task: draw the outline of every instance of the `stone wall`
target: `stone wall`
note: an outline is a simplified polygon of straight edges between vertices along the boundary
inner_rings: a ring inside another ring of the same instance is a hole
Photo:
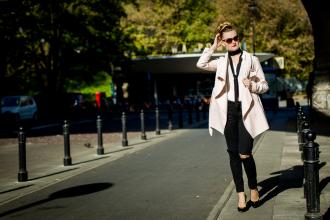
[[[321,73],[319,72],[315,72],[315,76],[313,90],[313,107],[314,109],[323,113],[329,116],[330,116],[330,76],[329,72],[325,72]]]
[[[313,108],[318,111],[330,116],[330,46],[329,41],[330,31],[330,27],[329,23],[330,19],[330,15],[328,11],[330,3],[329,1],[319,1],[301,0],[308,14],[313,29],[314,41],[315,54],[314,65],[314,73],[313,96]]]

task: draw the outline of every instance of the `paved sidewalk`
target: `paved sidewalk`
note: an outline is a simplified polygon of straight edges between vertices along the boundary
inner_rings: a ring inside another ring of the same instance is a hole
[[[280,111],[271,123],[271,130],[264,133],[256,145],[254,151],[258,174],[258,187],[260,191],[261,201],[261,206],[255,209],[251,206],[248,211],[240,214],[237,210],[237,195],[234,189],[234,185],[232,182],[209,217],[209,219],[228,220],[246,219],[261,220],[303,220],[306,212],[306,201],[303,197],[303,163],[301,160],[301,154],[298,148],[297,135],[295,129],[295,109],[287,109]],[[320,144],[320,162],[321,166],[320,173],[320,189],[321,193],[320,198],[321,214],[324,215],[323,220],[330,219],[330,186],[329,182],[330,178],[330,164],[326,161],[330,161],[330,136],[318,135],[315,141]],[[249,200],[248,186],[245,187],[248,199]]]

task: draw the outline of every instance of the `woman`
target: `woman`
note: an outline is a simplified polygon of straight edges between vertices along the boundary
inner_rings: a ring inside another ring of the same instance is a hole
[[[209,113],[209,130],[211,137],[214,128],[225,135],[230,161],[230,165],[238,197],[238,211],[242,212],[247,211],[248,208],[244,191],[244,186],[242,170],[242,163],[246,173],[250,190],[250,198],[251,204],[255,209],[259,204],[259,195],[257,187],[257,175],[255,163],[252,153],[253,143],[254,138],[269,128],[259,96],[268,90],[268,85],[266,81],[258,58],[240,49],[239,37],[235,28],[230,23],[226,22],[221,24],[217,27],[217,33],[215,37],[213,45],[209,48],[205,48],[197,63],[197,67],[206,70],[216,72],[215,82],[211,97]],[[220,46],[224,46],[228,52],[224,56],[214,60],[210,60],[212,53]]]

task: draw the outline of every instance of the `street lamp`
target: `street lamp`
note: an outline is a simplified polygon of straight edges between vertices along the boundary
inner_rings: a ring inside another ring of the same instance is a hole
[[[251,17],[250,15],[252,22],[252,43],[253,51],[253,55],[255,55],[255,17],[257,10],[257,6],[255,2],[255,0],[250,0],[249,5],[249,10],[251,14]]]

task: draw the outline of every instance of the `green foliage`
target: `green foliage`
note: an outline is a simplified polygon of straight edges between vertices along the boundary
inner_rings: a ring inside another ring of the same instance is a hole
[[[244,39],[247,43],[247,48],[251,53],[252,49],[252,22],[255,21],[255,46],[257,52],[271,52],[279,56],[285,57],[285,66],[284,75],[289,76],[296,77],[300,79],[307,79],[309,74],[312,70],[312,65],[314,57],[314,45],[311,25],[309,21],[308,16],[300,0],[268,0],[266,1],[256,0],[257,7],[255,11],[249,10],[248,1],[242,4],[242,0],[232,0],[232,5],[228,5],[225,0],[218,0],[219,21],[228,20],[236,25],[242,32]],[[234,5],[240,5],[243,7],[234,7]]]
[[[125,33],[133,39],[133,55],[163,54],[167,54],[171,53],[172,47],[181,47],[186,44],[188,51],[192,51],[196,47],[198,43],[207,41],[211,39],[213,31],[211,25],[216,15],[216,11],[212,2],[207,0],[175,0],[161,1],[137,0],[138,6],[131,4],[126,5],[125,10],[128,16],[122,18],[121,25]]]
[[[94,94],[97,92],[105,93],[107,97],[109,97],[113,95],[110,90],[110,86],[112,82],[112,77],[106,72],[102,71],[92,75],[92,80],[87,82],[85,81],[80,81],[79,79],[75,79],[67,80],[64,85],[66,89],[64,89],[68,92],[77,92],[85,94]]]
[[[1,42],[7,47],[1,52],[7,59],[4,65],[4,73],[0,72],[4,84],[10,81],[20,82],[15,90],[20,92],[51,93],[63,92],[64,84],[67,80],[92,81],[91,75],[97,72],[104,71],[111,75],[113,71],[113,63],[125,61],[124,51],[127,51],[127,38],[120,29],[120,18],[125,16],[123,5],[133,1],[129,0],[124,1],[116,0],[64,0],[58,1],[24,0],[15,2],[7,8],[0,11],[0,22],[5,23],[9,26],[0,25],[0,31],[7,34]]]
[[[285,57],[285,75],[298,77],[305,80],[312,68],[312,63],[314,56],[313,40],[311,26],[306,12],[300,0],[256,0],[257,8],[252,12],[249,8],[249,1],[245,0],[218,0],[214,1],[202,0],[160,0],[156,1],[146,0],[137,0],[138,6],[130,4],[124,6],[127,16],[122,18],[121,25],[124,32],[132,38],[132,55],[170,54],[172,46],[178,46],[186,44],[188,52],[196,52],[209,43],[213,43],[214,31],[218,23],[228,21],[232,23],[237,27],[242,40],[247,43],[247,49],[252,52],[252,28],[253,20],[255,23],[255,46],[257,52],[271,52],[277,55]]]

